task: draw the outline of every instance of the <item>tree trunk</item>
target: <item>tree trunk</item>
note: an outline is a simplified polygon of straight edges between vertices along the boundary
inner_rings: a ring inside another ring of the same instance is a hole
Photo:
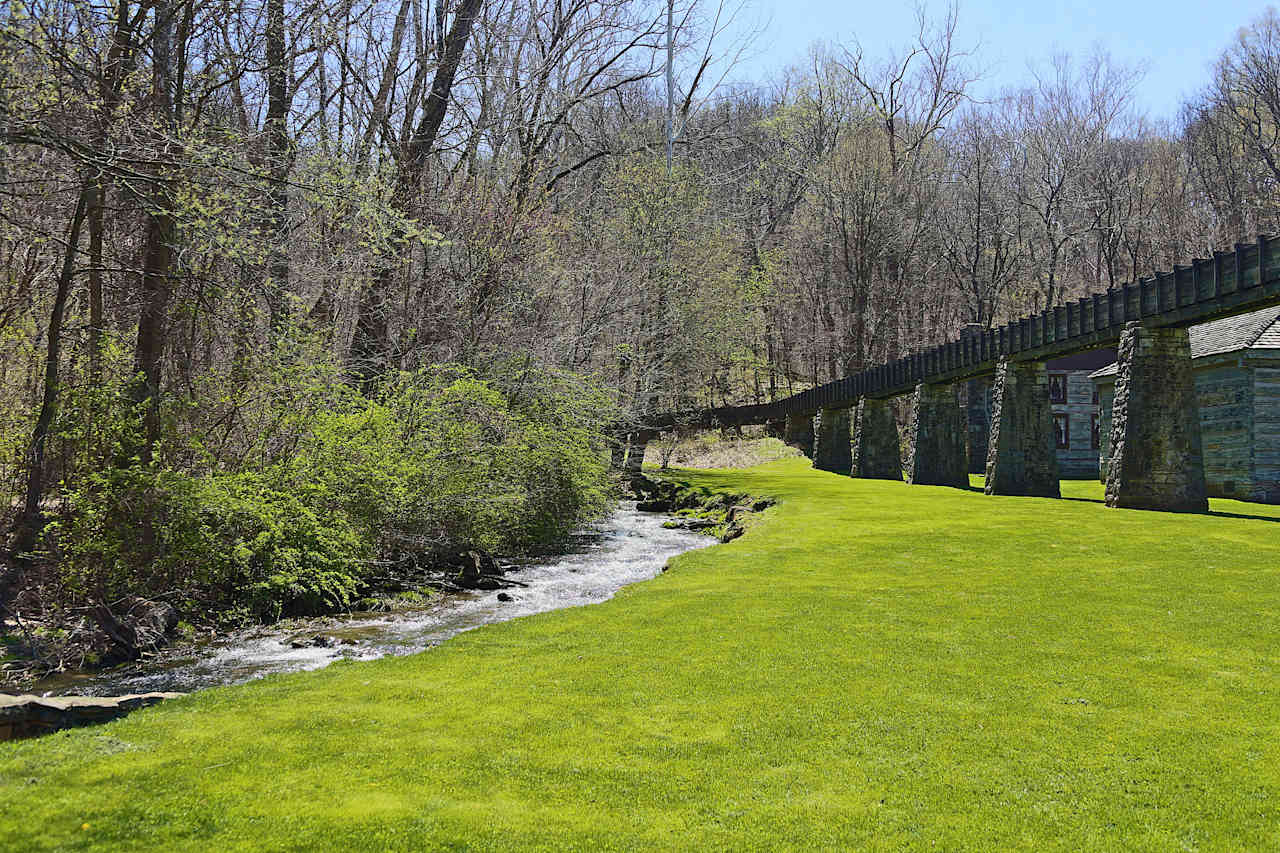
[[[165,209],[148,215],[141,285],[142,304],[137,333],[134,364],[135,377],[130,396],[134,403],[143,408],[145,439],[138,458],[144,464],[149,464],[160,429],[160,396],[168,304],[173,290],[169,279],[174,257],[175,224],[172,214]]]
[[[417,214],[415,201],[429,157],[445,117],[456,73],[482,0],[462,0],[444,42],[439,64],[418,125],[408,142],[398,167],[396,184],[392,204],[407,218]],[[388,303],[397,271],[410,247],[402,234],[390,239],[387,250],[364,289],[359,303],[355,333],[348,358],[348,369],[365,391],[371,388],[385,371],[392,358]]]
[[[285,14],[284,0],[268,0],[266,38],[267,82],[268,103],[266,117],[267,157],[270,185],[267,195],[267,204],[270,221],[271,247],[268,262],[268,306],[270,327],[273,338],[278,337],[287,322],[289,309],[288,204],[288,178],[292,165],[293,154],[287,126],[287,120],[291,99],[288,89],[289,70],[286,57]]]
[[[89,312],[88,339],[91,387],[98,388],[102,384],[102,351],[105,326],[103,288],[103,217],[106,198],[106,184],[104,179],[99,178],[92,185],[92,196],[87,213],[88,237],[88,290]]]
[[[85,181],[79,194],[69,230],[63,263],[57,283],[48,331],[42,404],[32,433],[27,462],[27,485],[23,510],[15,529],[14,553],[23,554],[33,551],[43,526],[40,505],[43,495],[47,442],[57,411],[59,396],[60,353],[62,329],[67,301],[74,275],[76,254],[86,211],[96,193],[93,182]]]
[[[138,453],[139,462],[149,465],[160,430],[160,402],[162,359],[164,348],[168,305],[172,294],[170,278],[175,256],[176,221],[171,210],[172,200],[164,178],[162,165],[152,187],[150,209],[147,215],[141,282],[141,304],[135,348],[134,377],[130,397],[144,413],[144,442]],[[173,152],[176,127],[174,106],[173,17],[177,10],[173,0],[164,0],[156,5],[152,53],[154,113],[161,136],[157,144],[163,161]]]

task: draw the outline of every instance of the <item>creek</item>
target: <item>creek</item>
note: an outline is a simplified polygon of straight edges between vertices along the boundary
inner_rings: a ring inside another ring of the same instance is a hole
[[[478,592],[441,595],[419,609],[381,613],[361,612],[248,628],[201,643],[176,645],[139,662],[105,672],[61,674],[37,682],[29,692],[39,695],[117,695],[158,691],[189,692],[215,686],[240,683],[271,674],[318,669],[338,659],[368,660],[386,656],[412,654],[436,645],[461,632],[492,623],[556,609],[593,604],[609,599],[622,587],[660,575],[669,557],[716,543],[713,537],[661,526],[670,516],[636,511],[635,502],[627,501],[608,517],[577,532],[559,556],[525,561],[507,569],[508,576],[526,586],[501,591]]]

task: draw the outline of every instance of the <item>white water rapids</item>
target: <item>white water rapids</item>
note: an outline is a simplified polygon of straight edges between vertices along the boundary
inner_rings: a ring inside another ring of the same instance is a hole
[[[115,695],[156,691],[188,692],[217,685],[240,683],[270,674],[318,669],[340,658],[363,660],[419,652],[466,630],[535,613],[602,602],[627,585],[657,576],[671,556],[716,543],[713,537],[662,527],[668,516],[636,511],[634,502],[624,502],[612,515],[583,529],[573,539],[566,554],[508,569],[511,578],[528,586],[504,590],[513,600],[500,602],[498,590],[445,595],[420,610],[359,614],[292,621],[286,625],[246,629],[206,643],[166,650],[146,661],[103,673],[54,677],[36,685],[35,691],[64,695]],[[317,636],[336,638],[335,646],[293,648],[292,640]]]

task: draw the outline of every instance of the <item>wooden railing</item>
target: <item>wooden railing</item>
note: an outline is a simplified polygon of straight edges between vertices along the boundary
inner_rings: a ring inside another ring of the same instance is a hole
[[[1280,239],[1261,235],[1254,241],[1174,269],[1032,315],[993,329],[965,335],[948,342],[770,403],[656,414],[645,417],[635,428],[662,431],[680,427],[761,424],[795,414],[814,414],[821,408],[853,407],[861,397],[885,398],[910,392],[919,383],[946,383],[991,373],[1001,358],[1023,361],[1052,359],[1116,343],[1127,322],[1138,321],[1150,327],[1190,326],[1280,303]]]

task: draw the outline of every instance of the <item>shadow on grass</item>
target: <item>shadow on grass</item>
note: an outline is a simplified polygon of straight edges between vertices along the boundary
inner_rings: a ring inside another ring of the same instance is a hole
[[[1227,518],[1262,521],[1273,522],[1280,522],[1280,517],[1260,515],[1244,513],[1238,513],[1215,510],[1211,510],[1202,514],[1210,516]]]
[[[1225,518],[1271,522],[1280,522],[1280,517],[1245,513],[1241,513],[1218,510],[1209,510],[1205,512],[1176,513],[1187,515],[1200,515]],[[1062,500],[1067,501],[1081,502],[1099,504],[1105,504],[1105,499],[1077,497],[1063,497]]]

